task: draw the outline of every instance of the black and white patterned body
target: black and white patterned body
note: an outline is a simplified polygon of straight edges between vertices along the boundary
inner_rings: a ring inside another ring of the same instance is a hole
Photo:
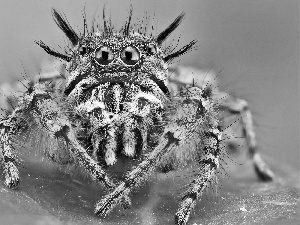
[[[55,21],[69,39],[72,45],[68,55],[61,54],[51,49],[41,41],[37,43],[48,53],[67,62],[65,88],[57,90],[46,83],[38,83],[29,88],[20,101],[18,106],[10,116],[0,122],[0,137],[2,160],[6,186],[10,188],[18,187],[20,180],[12,140],[23,131],[33,127],[64,141],[69,147],[61,149],[81,166],[86,173],[94,180],[102,184],[110,192],[105,197],[96,203],[95,214],[104,216],[120,203],[125,208],[131,205],[129,196],[133,190],[146,180],[152,171],[163,165],[172,165],[175,169],[192,160],[197,163],[197,172],[192,182],[183,197],[175,217],[176,224],[186,224],[197,199],[200,199],[203,191],[209,184],[219,165],[221,133],[219,129],[218,104],[205,90],[198,87],[191,87],[179,96],[171,96],[168,86],[168,64],[175,58],[191,50],[196,42],[191,42],[177,51],[162,48],[162,43],[181,22],[185,15],[178,16],[171,25],[158,35],[148,35],[144,32],[136,32],[130,24],[131,18],[131,12],[125,26],[117,32],[105,18],[103,28],[99,30],[77,35],[61,15],[53,10]],[[139,159],[139,164],[126,174],[121,182],[117,186],[112,180],[104,168],[114,165],[120,156]],[[259,172],[269,175],[267,170]]]
[[[157,126],[162,117],[162,113],[167,102],[170,101],[170,94],[167,87],[167,65],[163,60],[164,55],[157,45],[154,39],[137,33],[129,33],[125,35],[118,33],[113,33],[109,35],[105,33],[94,33],[82,39],[74,50],[74,56],[67,66],[67,79],[65,92],[69,101],[74,104],[76,113],[81,117],[90,120],[89,129],[93,131],[92,138],[94,154],[98,160],[104,159],[106,165],[112,165],[116,162],[118,154],[123,154],[130,157],[135,157],[140,149],[147,148],[148,131],[150,127]]]

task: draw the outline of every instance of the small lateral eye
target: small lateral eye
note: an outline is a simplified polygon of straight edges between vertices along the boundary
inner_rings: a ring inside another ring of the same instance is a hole
[[[157,53],[157,50],[155,45],[153,44],[149,44],[147,48],[148,53],[152,55],[153,54]]]
[[[113,61],[113,55],[112,50],[111,48],[106,46],[104,46],[97,48],[95,51],[95,59],[98,64],[103,65],[107,65],[111,62]]]
[[[78,51],[81,56],[85,55],[87,51],[87,47],[84,45],[83,45],[79,47]]]
[[[138,62],[140,58],[140,54],[137,48],[132,46],[127,46],[129,47],[124,48],[121,54],[121,58],[124,63],[128,65],[134,65]]]

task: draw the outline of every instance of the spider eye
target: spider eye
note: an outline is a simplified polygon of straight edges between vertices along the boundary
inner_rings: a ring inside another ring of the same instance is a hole
[[[129,47],[124,48],[121,54],[121,58],[124,63],[128,65],[134,65],[138,62],[140,58],[140,54],[137,48],[136,48],[132,46],[127,46]]]
[[[153,44],[149,44],[147,49],[148,53],[152,55],[158,52],[157,51],[157,50],[155,45]]]
[[[113,55],[112,50],[111,48],[106,46],[102,46],[102,47],[97,48],[95,52],[95,59],[98,64],[102,65],[106,65],[113,61]]]
[[[81,45],[83,46],[79,47],[78,51],[81,56],[85,55],[87,51],[87,47],[85,45]]]

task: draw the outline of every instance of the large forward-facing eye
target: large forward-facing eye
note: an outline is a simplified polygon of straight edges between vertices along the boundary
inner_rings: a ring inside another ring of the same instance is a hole
[[[140,58],[140,54],[137,48],[132,46],[127,46],[129,47],[124,48],[122,52],[121,53],[121,58],[124,63],[128,65],[134,65],[138,62]]]
[[[112,50],[111,48],[106,46],[102,46],[102,47],[97,48],[95,52],[95,59],[98,64],[102,65],[106,65],[113,61],[113,55]]]

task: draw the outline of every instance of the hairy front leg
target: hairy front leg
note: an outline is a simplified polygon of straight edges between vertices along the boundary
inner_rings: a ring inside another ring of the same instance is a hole
[[[189,143],[194,143],[206,133],[209,129],[218,125],[217,116],[213,111],[214,109],[212,101],[208,99],[203,99],[201,96],[202,93],[200,89],[196,88],[191,88],[187,95],[183,98],[178,99],[177,102],[173,106],[169,116],[169,122],[166,126],[164,132],[161,136],[159,144],[147,156],[139,165],[125,176],[124,181],[121,182],[115,190],[96,203],[95,212],[97,215],[104,216],[108,214],[120,201],[123,195],[128,196],[134,188],[138,188],[141,184],[158,165],[164,156]],[[213,173],[211,169],[208,173]]]
[[[196,177],[191,183],[189,188],[184,195],[182,199],[178,210],[175,216],[175,224],[186,224],[193,209],[196,203],[196,201],[200,199],[202,194],[205,189],[209,184],[219,166],[220,145],[221,137],[221,132],[215,128],[208,132],[204,133],[202,138],[204,141],[204,148],[202,151],[199,161],[200,169]]]
[[[20,183],[19,171],[17,167],[18,163],[17,157],[14,151],[14,148],[12,142],[12,136],[23,135],[25,131],[29,128],[27,123],[29,116],[26,112],[26,107],[20,106],[15,109],[10,116],[0,121],[0,142],[1,154],[2,158],[0,162],[3,169],[4,177],[4,184],[9,188],[17,188]]]
[[[118,186],[115,190],[107,195],[102,199],[96,203],[95,210],[95,214],[101,216],[106,216],[114,207],[120,203],[122,198],[129,195],[133,189],[139,187],[144,180],[149,176],[150,172],[154,170],[157,164],[165,153],[169,151],[173,148],[177,146],[178,140],[174,137],[174,133],[170,132],[164,133],[164,135],[160,143],[148,156],[148,157],[133,170],[126,175],[124,179]]]
[[[20,182],[19,172],[17,166],[17,162],[16,157],[13,152],[13,147],[9,136],[13,134],[17,131],[11,126],[11,122],[6,120],[4,120],[0,122],[0,138],[2,158],[1,163],[3,168],[4,178],[5,179],[4,184],[9,188],[17,188]]]
[[[77,139],[74,131],[68,119],[61,110],[61,107],[52,98],[50,92],[45,91],[46,89],[45,85],[38,84],[33,87],[32,92],[23,98],[19,108],[15,109],[14,113],[0,123],[1,135],[0,139],[1,143],[5,176],[5,184],[9,187],[14,187],[18,185],[19,181],[19,173],[16,165],[16,161],[12,153],[12,147],[11,143],[13,136],[17,135],[26,127],[26,123],[32,123],[31,119],[33,119],[51,135],[58,138],[61,137],[72,146],[67,149],[70,150],[73,156],[92,179],[103,184],[103,186],[110,190],[115,187],[115,185],[101,166],[89,156],[85,148],[83,148]],[[29,112],[35,116],[28,116]]]
[[[12,146],[10,142],[7,134],[5,134],[5,129],[1,129],[1,135],[0,133],[1,138],[3,161],[2,163],[3,167],[4,177],[5,179],[4,184],[9,188],[17,188],[20,182],[19,172],[17,167],[16,156],[14,156]]]

